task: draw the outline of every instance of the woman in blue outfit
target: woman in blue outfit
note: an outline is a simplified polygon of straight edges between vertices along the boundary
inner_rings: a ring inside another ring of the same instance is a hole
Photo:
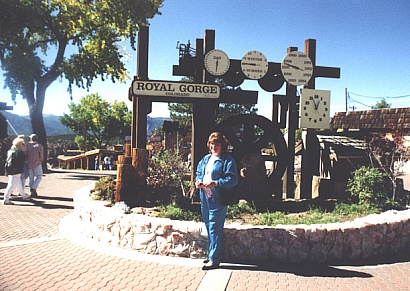
[[[226,205],[221,204],[219,194],[221,188],[225,188],[230,189],[238,183],[238,177],[236,163],[234,159],[227,153],[227,142],[224,136],[218,132],[214,132],[209,136],[207,144],[210,153],[204,156],[197,166],[195,186],[200,189],[201,207],[202,216],[207,230],[209,241],[209,246],[208,259],[204,261],[203,269],[208,270],[218,268],[221,261],[222,251],[223,230],[227,209]]]

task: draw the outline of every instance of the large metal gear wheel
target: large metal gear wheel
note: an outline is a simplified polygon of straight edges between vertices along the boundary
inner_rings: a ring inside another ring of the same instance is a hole
[[[266,174],[269,184],[273,187],[280,189],[282,188],[277,186],[282,184],[280,183],[286,169],[286,164],[287,146],[282,133],[278,125],[263,116],[251,114],[234,115],[223,121],[217,126],[216,130],[224,134],[232,147],[232,155],[238,163],[244,157],[249,154],[259,154],[264,161],[271,162],[272,168],[270,172],[267,168]],[[272,148],[271,154],[267,155],[260,152],[264,148]]]

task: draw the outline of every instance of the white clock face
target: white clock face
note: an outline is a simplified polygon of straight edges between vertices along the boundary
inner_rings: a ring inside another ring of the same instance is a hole
[[[249,51],[242,57],[241,62],[241,69],[247,78],[257,80],[255,79],[260,79],[265,76],[268,70],[268,62],[266,58],[261,52],[257,51]]]
[[[302,95],[300,105],[300,128],[306,128],[325,129],[329,128],[330,118],[330,91],[326,90],[302,89]]]
[[[313,66],[312,62],[309,57],[305,54],[299,51],[295,51],[287,54],[282,61],[281,65],[281,69],[283,76],[287,82],[295,86],[302,85],[306,84],[312,78],[313,74]]]
[[[204,60],[204,65],[206,70],[211,74],[215,76],[220,76],[224,74],[228,71],[230,66],[230,62],[229,58],[226,53],[221,50],[215,49],[210,51],[205,55]]]

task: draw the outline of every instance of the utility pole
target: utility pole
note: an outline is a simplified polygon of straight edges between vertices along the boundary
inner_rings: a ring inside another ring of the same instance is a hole
[[[348,110],[348,97],[347,88],[345,88],[345,105],[346,113]]]

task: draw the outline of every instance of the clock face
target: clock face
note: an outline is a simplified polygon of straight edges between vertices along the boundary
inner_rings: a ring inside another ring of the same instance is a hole
[[[329,128],[330,118],[330,91],[326,90],[302,89],[302,95],[300,105],[300,128],[306,128],[325,129]]]
[[[261,52],[257,51],[249,51],[242,57],[241,62],[241,67],[242,71],[245,75],[247,77],[250,79],[254,79],[254,80],[263,78],[264,77],[268,70],[268,62],[266,58]]]
[[[204,60],[204,65],[206,70],[211,74],[215,76],[220,76],[226,73],[228,70],[230,66],[230,62],[229,58],[226,53],[221,50],[215,49],[210,51],[205,55]]]
[[[305,54],[299,51],[295,51],[287,54],[282,61],[281,65],[281,69],[283,76],[287,82],[295,86],[306,84],[310,80],[313,75],[313,66],[312,62],[309,57]]]

